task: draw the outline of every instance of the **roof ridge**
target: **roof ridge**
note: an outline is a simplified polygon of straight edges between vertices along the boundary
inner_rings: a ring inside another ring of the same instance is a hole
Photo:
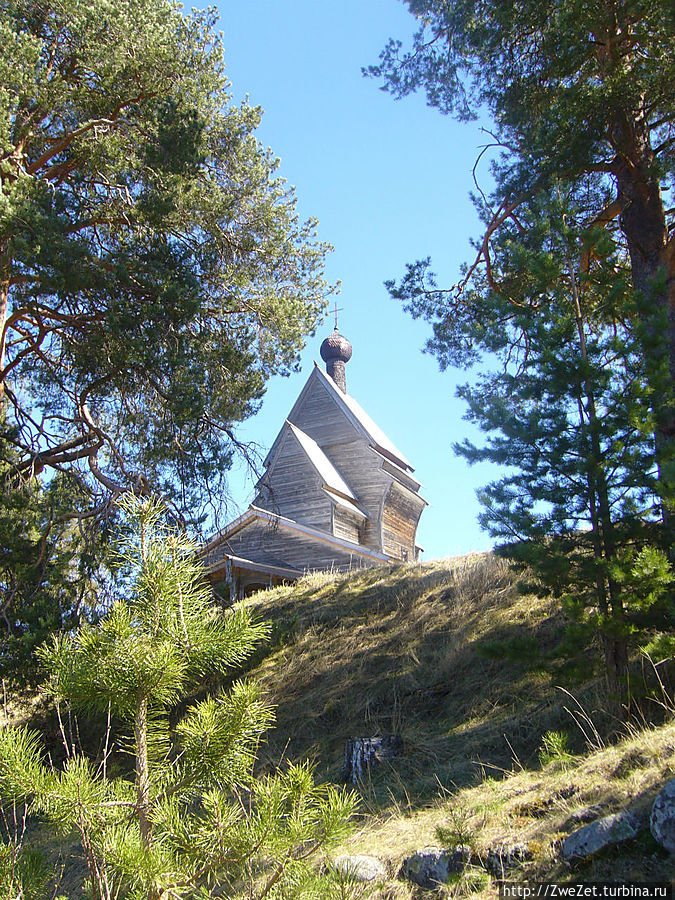
[[[413,472],[414,468],[406,458],[390,439],[361,406],[356,399],[346,392],[342,392],[329,376],[315,361],[315,366],[325,384],[329,385],[333,395],[347,412],[351,419],[357,423],[369,439],[373,441],[374,445],[384,455],[390,457],[403,468]]]

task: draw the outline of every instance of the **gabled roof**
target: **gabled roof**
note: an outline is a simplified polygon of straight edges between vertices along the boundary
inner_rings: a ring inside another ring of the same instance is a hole
[[[314,440],[291,422],[287,420],[286,425],[291,431],[304,451],[310,462],[320,476],[325,486],[338,494],[356,502],[356,496],[329,459]]]
[[[413,467],[410,463],[387,436],[368,415],[353,397],[341,391],[330,376],[314,361],[314,372],[317,372],[332,392],[339,405],[345,409],[358,428],[371,441],[375,448],[403,468],[414,471]]]
[[[383,466],[387,472],[394,475],[397,481],[417,495],[422,485],[411,473],[412,470],[407,470],[392,460],[390,456],[384,455],[380,449],[373,448],[374,452],[383,460]]]
[[[324,492],[334,504],[340,506],[357,515],[357,517],[363,520],[367,520],[369,517],[354,501],[350,501],[346,499],[339,494],[335,492],[330,488],[324,487]]]
[[[312,382],[318,379],[328,390],[342,412],[358,433],[365,437],[374,448],[401,468],[411,472],[415,469],[393,443],[360,406],[354,398],[340,390],[329,375],[325,373],[319,364],[315,360],[313,370],[298,397],[286,421],[292,421],[295,413],[301,406]],[[272,461],[283,432],[282,428],[264,462],[266,466]]]
[[[359,508],[356,496],[329,459],[313,439],[292,423],[287,420],[286,425],[297,440],[311,464],[320,476],[324,490],[332,501],[356,513],[363,518],[367,518],[366,514]],[[270,471],[274,464],[270,463]]]
[[[291,435],[295,438],[310,464],[320,477],[324,492],[332,502],[349,510],[363,519],[368,519],[367,514],[358,506],[358,498],[320,447],[313,439],[287,419],[265,461],[268,475],[272,472],[283,445],[283,438],[287,435]],[[258,486],[264,482],[262,478]]]

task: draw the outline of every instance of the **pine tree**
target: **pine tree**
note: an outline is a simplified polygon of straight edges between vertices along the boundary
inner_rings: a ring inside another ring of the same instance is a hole
[[[73,511],[86,504],[87,498],[77,483],[58,473],[45,484],[39,477],[15,481],[14,476],[18,455],[11,441],[11,432],[3,430],[0,434],[0,677],[9,689],[35,683],[39,676],[34,650],[55,632],[72,629],[80,622],[95,617],[107,606],[111,579],[105,564],[109,550],[110,520],[94,521],[94,516],[79,520]]]
[[[73,472],[100,499],[128,490],[154,490],[173,498],[187,516],[197,518],[200,502],[220,505],[233,455],[245,450],[236,439],[236,425],[257,410],[270,374],[290,371],[321,314],[329,288],[322,275],[327,246],[317,240],[315,221],[299,222],[293,192],[277,174],[278,160],[255,138],[262,110],[232,102],[213,10],[183,14],[171,0],[60,0],[56,3],[8,0],[0,5],[0,293],[0,390],[19,450],[18,472],[27,478],[45,469]]]
[[[480,271],[498,294],[502,289],[494,273],[494,251],[501,234],[525,215],[530,200],[562,183],[574,191],[593,177],[605,187],[594,195],[597,202],[586,209],[586,226],[619,231],[626,246],[640,327],[641,349],[650,383],[659,466],[659,488],[667,511],[675,501],[675,302],[675,240],[672,209],[667,202],[674,175],[675,22],[672,2],[663,0],[495,0],[407,1],[419,27],[407,52],[398,41],[391,40],[369,73],[384,79],[384,87],[398,97],[422,88],[430,105],[464,120],[488,112],[493,120],[487,141],[494,152],[493,172],[495,191],[482,197],[485,226],[474,263],[456,288],[445,293],[449,303],[463,292],[473,272]],[[425,292],[421,286],[411,302],[414,309],[425,306]]]
[[[468,404],[468,418],[489,435],[486,445],[478,447],[467,440],[455,449],[470,462],[487,461],[502,465],[506,473],[479,493],[484,509],[479,521],[493,535],[505,542],[503,552],[533,570],[545,588],[561,598],[572,622],[599,637],[612,695],[622,697],[630,638],[641,629],[669,628],[673,615],[663,597],[670,580],[666,560],[648,545],[658,541],[658,482],[648,380],[630,316],[631,295],[623,248],[611,241],[603,229],[585,229],[585,202],[594,202],[591,186],[571,198],[558,191],[550,198],[539,197],[522,207],[516,221],[503,228],[493,247],[493,277],[503,289],[496,293],[488,280],[475,280],[465,302],[437,324],[434,341],[443,359],[482,355],[485,365],[492,363],[492,372],[458,391]],[[646,565],[650,558],[663,582],[647,603],[640,597],[628,572]],[[588,266],[579,268],[579,255],[587,256]]]
[[[162,509],[153,501],[126,500],[123,508],[137,520],[137,532],[124,548],[122,558],[128,569],[128,593],[97,626],[85,626],[73,634],[58,637],[39,654],[50,674],[49,689],[57,699],[83,709],[108,711],[128,727],[128,750],[134,761],[134,778],[109,776],[106,757],[98,765],[71,749],[62,772],[47,766],[36,734],[20,728],[0,732],[0,795],[24,803],[63,831],[79,833],[95,900],[121,897],[155,900],[166,896],[204,898],[217,888],[252,897],[286,896],[307,877],[306,860],[321,847],[342,835],[354,806],[352,797],[334,788],[315,786],[308,764],[293,765],[274,775],[253,777],[253,765],[260,736],[272,719],[272,712],[253,683],[237,680],[230,689],[192,704],[172,728],[169,716],[207,676],[228,671],[240,663],[267,631],[239,606],[225,613],[215,608],[191,543],[162,524]]]

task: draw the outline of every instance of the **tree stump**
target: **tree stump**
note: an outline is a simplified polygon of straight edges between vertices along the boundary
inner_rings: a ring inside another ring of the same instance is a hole
[[[391,734],[378,737],[349,739],[346,743],[342,777],[345,782],[350,782],[355,785],[363,779],[364,774],[372,765],[383,760],[394,758],[400,750],[402,743],[401,735]]]

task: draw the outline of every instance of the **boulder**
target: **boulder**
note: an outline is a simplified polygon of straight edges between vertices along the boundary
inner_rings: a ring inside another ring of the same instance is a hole
[[[637,814],[630,810],[623,810],[619,812],[603,817],[573,832],[563,841],[561,851],[562,856],[565,860],[582,859],[590,856],[609,846],[634,838],[640,829],[641,823]]]
[[[340,873],[358,882],[367,882],[388,877],[385,865],[378,858],[364,855],[353,855],[351,856],[341,856],[332,861],[331,866]]]
[[[462,845],[451,849],[441,849],[434,847],[428,847],[418,851],[411,856],[404,860],[399,875],[424,888],[433,889],[449,881],[451,875],[461,873],[470,861],[471,855],[471,849]]]
[[[652,807],[650,822],[650,829],[653,837],[659,844],[671,853],[675,853],[675,777],[667,782],[657,796]]]
[[[591,806],[582,808],[574,811],[570,817],[573,822],[579,824],[585,824],[597,820],[600,816],[604,809],[603,804],[596,804]]]

